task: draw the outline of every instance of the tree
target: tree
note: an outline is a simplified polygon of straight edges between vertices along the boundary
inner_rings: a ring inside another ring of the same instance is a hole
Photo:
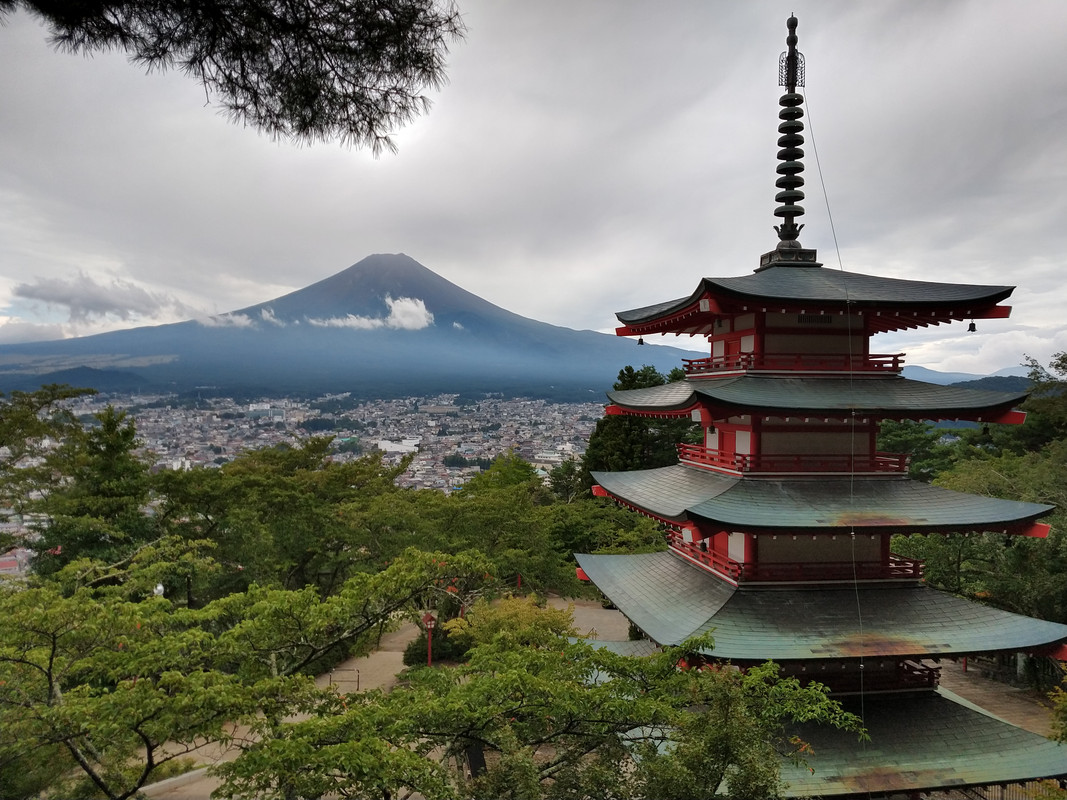
[[[89,0],[69,3],[46,0],[0,0],[0,17],[20,7],[44,19],[57,46],[79,53],[124,49],[133,62],[150,70],[176,68],[195,78],[234,121],[253,126],[275,136],[306,141],[334,138],[360,146],[395,149],[388,134],[429,108],[423,90],[442,86],[448,43],[462,36],[465,27],[452,0],[325,0],[316,3],[311,0],[198,0]]]
[[[76,558],[87,557],[114,560],[155,536],[154,520],[146,514],[150,485],[148,464],[134,451],[139,444],[134,423],[126,414],[109,406],[95,417],[96,425],[87,430],[80,427],[67,430],[63,445],[48,455],[45,466],[62,479],[29,507],[44,516],[39,538],[31,544],[35,552],[34,569],[38,574],[50,574]]]
[[[661,528],[651,519],[634,513],[605,499],[585,497],[566,504],[557,503],[537,510],[556,551],[568,556],[575,553],[619,553],[656,552],[665,548],[666,540]]]
[[[689,418],[660,420],[623,415],[612,415],[599,419],[582,461],[587,489],[593,483],[590,471],[626,471],[666,466],[677,462],[677,443],[692,440],[700,429]],[[623,367],[613,387],[616,391],[647,388],[684,379],[686,373],[676,368],[666,377],[651,366],[646,365],[637,370],[630,366]]]
[[[462,492],[469,495],[490,490],[522,485],[537,489],[541,488],[542,484],[533,465],[525,460],[513,450],[495,456],[488,469],[471,477],[463,487]]]
[[[884,452],[904,454],[910,456],[908,473],[911,478],[928,483],[940,473],[952,466],[957,448],[941,443],[943,432],[935,428],[928,422],[909,420],[894,420],[886,419],[881,422],[878,435],[877,449]]]
[[[1034,358],[1027,356],[1024,362],[1030,371],[1029,376],[1032,386],[1031,394],[1024,406],[1028,414],[1027,423],[1021,427],[1029,430],[1028,449],[1032,450],[1049,441],[1067,439],[1067,352],[1061,352],[1054,355],[1046,371]]]
[[[114,594],[102,596],[84,586],[66,598],[55,585],[23,590],[0,589],[0,611],[5,621],[0,634],[0,773],[39,772],[42,762],[52,765],[47,787],[61,796],[96,796],[97,791],[112,800],[133,797],[161,765],[193,751],[206,742],[227,738],[227,724],[255,714],[261,704],[255,695],[265,687],[251,687],[211,667],[212,638],[204,631],[184,627],[163,598],[132,601]],[[290,681],[284,692],[295,693],[299,684]],[[82,781],[68,781],[71,772],[81,773]]]
[[[66,401],[94,393],[92,389],[82,389],[51,383],[34,392],[13,392],[7,396],[0,393],[0,505],[20,515],[27,511],[31,499],[54,484],[54,473],[45,463],[45,458],[67,437],[80,430],[81,426],[67,407]],[[16,543],[12,537],[0,534],[0,553]]]
[[[443,601],[484,588],[488,563],[477,555],[409,552],[375,575],[354,575],[335,596],[323,599],[311,587],[297,592],[256,587],[193,610],[156,596],[146,584],[168,567],[155,557],[122,566],[83,560],[67,567],[51,582],[27,589],[0,585],[0,760],[0,774],[41,774],[42,761],[53,766],[49,787],[58,796],[94,796],[89,792],[63,783],[72,770],[110,800],[123,800],[137,794],[162,764],[212,742],[233,740],[233,722],[272,734],[288,715],[318,707],[336,697],[314,687],[310,676],[321,659],[342,647],[347,651],[369,649],[381,631]]]
[[[457,644],[469,647],[491,643],[505,641],[512,647],[546,646],[564,638],[578,635],[573,626],[573,609],[567,610],[553,608],[545,605],[535,596],[507,596],[492,603],[481,597],[463,617],[454,618],[444,623],[443,627]]]
[[[588,488],[584,485],[581,465],[579,461],[573,458],[567,458],[551,470],[549,476],[549,486],[556,500],[563,503],[571,503],[584,495]]]
[[[314,584],[322,594],[330,594],[356,570],[380,568],[383,559],[372,559],[363,511],[377,506],[377,498],[400,493],[393,480],[407,468],[408,460],[392,466],[385,465],[379,452],[343,464],[330,460],[331,439],[318,437],[305,440],[299,447],[275,448],[246,452],[220,468],[163,473],[159,477],[163,522],[191,538],[212,538],[225,555],[227,569],[220,574],[218,584],[202,588],[213,596],[244,589],[253,583],[295,588]],[[412,541],[390,551],[395,556]]]
[[[428,798],[517,798],[750,797],[775,797],[779,789],[777,759],[802,754],[803,743],[786,735],[782,726],[791,721],[815,721],[859,731],[860,720],[842,711],[816,683],[803,688],[795,680],[780,678],[773,663],[741,672],[731,669],[679,670],[678,660],[712,643],[707,638],[641,658],[620,656],[567,638],[571,631],[558,614],[517,600],[501,612],[478,604],[466,629],[476,642],[465,664],[452,668],[419,668],[410,672],[406,683],[387,694],[373,692],[334,698],[306,721],[295,721],[264,738],[235,760],[215,768],[225,779],[219,795],[282,798],[288,792],[295,796],[389,797],[409,791]],[[480,613],[491,618],[483,625],[473,619]]]

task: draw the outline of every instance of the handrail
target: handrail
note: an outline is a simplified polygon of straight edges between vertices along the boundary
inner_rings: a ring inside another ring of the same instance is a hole
[[[679,461],[742,473],[903,473],[907,471],[910,460],[909,454],[878,452],[871,454],[763,454],[759,455],[728,453],[689,443],[678,443],[677,448]]]
[[[903,368],[904,354],[872,354],[866,355],[797,353],[793,354],[773,354],[742,353],[695,359],[683,359],[683,370],[690,375],[699,375],[723,371],[750,370],[760,370],[858,372],[898,373]]]
[[[743,564],[722,555],[702,549],[700,545],[683,541],[680,531],[669,531],[667,535],[669,547],[705,568],[725,576],[737,582],[791,582],[814,581],[875,580],[897,579],[918,580],[924,576],[924,561],[906,558],[890,553],[887,564],[880,561],[863,561],[764,563]]]

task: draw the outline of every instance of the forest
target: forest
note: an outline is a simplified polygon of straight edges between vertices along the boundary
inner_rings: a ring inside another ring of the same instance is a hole
[[[687,422],[602,418],[582,461],[564,462],[545,483],[517,454],[503,455],[454,494],[397,488],[394,481],[408,464],[386,465],[377,454],[344,463],[332,461],[330,438],[309,436],[299,447],[249,451],[217,468],[153,472],[139,452],[135,422],[110,408],[87,427],[70,415],[65,402],[89,390],[51,386],[0,398],[0,489],[8,513],[22,516],[36,530],[32,575],[0,586],[0,797],[131,798],[149,783],[184,768],[197,750],[215,741],[237,749],[237,757],[213,768],[223,781],[216,797],[350,798],[582,798],[628,798],[775,797],[780,790],[779,758],[803,759],[805,744],[782,734],[791,720],[815,720],[865,734],[820,686],[782,678],[773,664],[746,671],[677,669],[689,650],[714,644],[701,639],[642,658],[620,656],[577,640],[569,616],[537,601],[549,592],[572,597],[590,591],[575,579],[573,552],[645,552],[664,548],[662,533],[651,521],[589,495],[589,470],[653,467],[675,460],[674,443],[691,434]],[[1057,505],[1048,539],[1014,539],[997,534],[913,537],[894,542],[894,551],[925,560],[928,584],[1022,614],[1067,623],[1067,550],[1062,529],[1067,499],[1067,353],[1047,367],[1030,361],[1032,386],[1025,425],[946,430],[924,423],[886,422],[879,449],[913,453],[911,477],[962,491]],[[441,618],[433,649],[443,657],[434,667],[412,666],[396,690],[347,694],[315,687],[313,677],[350,655],[368,652],[384,632],[429,611]],[[627,366],[615,388],[637,388],[680,377]],[[1048,690],[1062,680],[1059,663],[1033,659],[1032,680]],[[1056,734],[1067,740],[1067,702],[1057,688]]]

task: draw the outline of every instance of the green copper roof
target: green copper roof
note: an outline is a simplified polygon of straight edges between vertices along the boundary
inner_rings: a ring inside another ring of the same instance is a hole
[[[941,283],[885,278],[819,267],[798,268],[777,266],[739,277],[703,278],[694,292],[688,297],[617,313],[617,319],[628,325],[650,321],[686,308],[708,292],[712,297],[756,304],[772,304],[776,301],[792,305],[799,303],[811,304],[813,312],[847,304],[852,308],[920,309],[952,306],[986,308],[1010,296],[1015,287]]]
[[[912,416],[930,419],[979,416],[983,413],[1001,413],[1026,399],[1027,393],[989,391],[930,384],[892,375],[875,377],[839,378],[793,377],[777,375],[744,375],[724,378],[694,378],[649,388],[608,392],[608,396],[615,405],[637,411],[664,411],[684,409],[698,402],[729,412],[775,413],[792,417],[854,410],[875,416]]]
[[[630,504],[651,512],[659,516],[677,520],[685,519],[689,509],[732,489],[741,479],[735,476],[729,476],[679,465],[669,467],[623,472],[592,472],[593,479],[607,491]]]
[[[597,555],[576,554],[575,558],[594,584],[613,602],[626,617],[658,644],[677,644],[701,630],[732,596],[736,589],[702,570],[690,566],[668,552],[638,555]]]
[[[1020,782],[1067,775],[1067,748],[1001,720],[942,690],[888,695],[868,695],[861,706],[857,698],[845,698],[846,709],[862,715],[871,740],[860,743],[854,733],[841,732],[827,726],[797,725],[787,731],[812,745],[813,751],[804,764],[782,763],[782,778],[788,785],[784,797],[864,797],[895,793],[918,793],[936,789]]]
[[[1020,651],[1067,640],[1067,626],[1013,614],[959,598],[919,585],[876,586],[872,584],[835,588],[737,589],[669,552],[634,555],[576,555],[579,564],[593,582],[648,637],[661,645],[677,645],[691,636],[711,631],[716,644],[710,654],[718,658],[747,662],[816,660],[884,656],[909,657],[935,657],[997,651]]]
[[[999,499],[957,492],[895,476],[772,479],[731,477],[684,464],[649,470],[592,473],[594,481],[618,499],[660,517],[674,520],[701,519],[727,530],[747,531],[890,532],[897,533],[995,531],[1027,523],[1053,512],[1054,506]]]

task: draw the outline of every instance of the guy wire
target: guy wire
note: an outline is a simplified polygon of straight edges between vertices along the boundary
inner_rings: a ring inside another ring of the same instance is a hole
[[[855,368],[853,346],[851,302],[837,235],[815,138],[810,101],[805,90],[804,101],[808,120],[807,127],[833,240],[845,298],[846,333],[848,362],[849,396],[854,397],[854,376]],[[856,533],[853,527],[850,531],[853,583],[860,643],[863,641],[863,620],[856,559]],[[851,463],[849,471],[849,492],[850,506],[855,504],[855,484],[856,430],[857,418],[856,411],[853,407],[850,417],[850,445]],[[860,716],[861,722],[865,723],[865,713],[864,656],[861,650],[859,658],[859,682]]]

